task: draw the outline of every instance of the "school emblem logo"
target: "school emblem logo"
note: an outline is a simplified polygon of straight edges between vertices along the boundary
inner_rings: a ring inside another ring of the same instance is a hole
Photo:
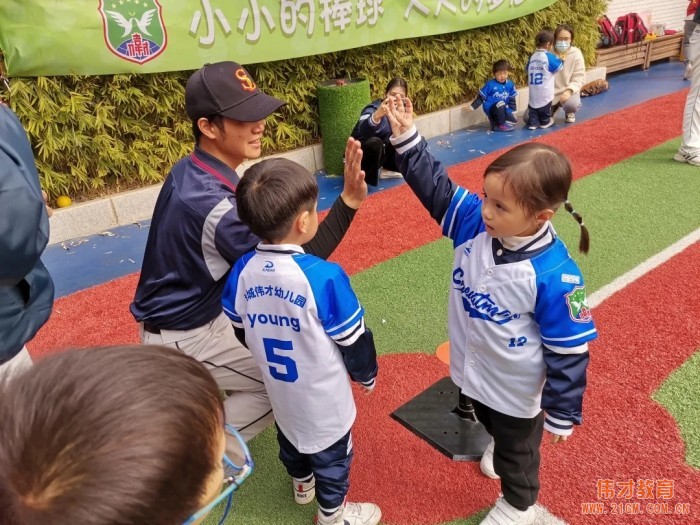
[[[592,317],[590,308],[588,307],[584,287],[580,286],[576,286],[571,292],[565,295],[570,317],[574,321],[583,323],[591,321]]]
[[[162,15],[162,7],[158,0],[100,0],[99,11],[102,17],[103,22],[105,43],[112,53],[125,60],[139,64],[145,63],[157,57],[165,50],[167,43],[167,34]]]

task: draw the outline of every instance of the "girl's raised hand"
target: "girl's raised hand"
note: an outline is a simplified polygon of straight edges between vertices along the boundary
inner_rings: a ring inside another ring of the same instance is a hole
[[[409,98],[398,95],[394,97],[388,97],[382,104],[385,108],[390,125],[392,129],[392,135],[397,137],[413,128],[413,110],[411,101]]]

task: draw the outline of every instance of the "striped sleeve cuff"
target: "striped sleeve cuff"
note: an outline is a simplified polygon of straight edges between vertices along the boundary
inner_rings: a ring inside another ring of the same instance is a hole
[[[421,141],[421,137],[414,124],[412,128],[403,134],[397,137],[391,137],[390,141],[395,148],[398,154],[402,154],[413,147],[415,147]]]
[[[543,334],[542,337],[542,342],[550,348],[554,347],[561,348],[565,347],[570,348],[579,347],[588,341],[595,339],[597,336],[597,332],[595,328],[593,328],[585,332],[575,335],[567,337],[559,338],[548,337]]]
[[[363,382],[361,380],[360,384],[365,387],[368,388],[372,388],[375,386],[376,380],[377,379],[373,378],[371,380]]]
[[[350,320],[338,326],[325,331],[338,345],[345,346],[352,345],[365,331],[364,314],[364,310],[360,307]]]
[[[545,413],[544,429],[551,433],[557,435],[566,436],[570,436],[573,432],[573,424],[572,422],[555,418]]]

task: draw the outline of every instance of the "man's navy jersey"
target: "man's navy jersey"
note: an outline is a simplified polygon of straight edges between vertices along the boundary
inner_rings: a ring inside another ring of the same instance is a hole
[[[234,266],[223,294],[224,311],[232,320],[234,327],[245,329],[245,342],[260,367],[277,423],[284,435],[300,453],[311,454],[324,450],[348,433],[357,414],[347,371],[358,381],[372,380],[377,374],[376,355],[373,345],[359,345],[371,332],[365,328],[363,310],[350,285],[349,279],[340,266],[304,253],[301,247],[293,245],[273,245],[259,244],[255,251],[245,255]]]
[[[585,373],[588,361],[588,342],[597,336],[586,298],[583,279],[578,267],[549,223],[523,245],[508,249],[486,232],[481,213],[481,198],[452,183],[440,163],[427,150],[427,145],[414,128],[401,136],[391,139],[396,147],[402,174],[413,191],[453,243],[455,254],[450,283],[448,324],[451,350],[450,365],[451,377],[466,395],[500,412],[514,417],[533,418],[543,409],[547,412],[545,427],[552,432],[564,435],[570,434],[574,423],[581,424],[582,398],[586,383]]]
[[[472,109],[477,109],[482,103],[485,114],[490,114],[491,108],[496,104],[503,102],[510,111],[516,111],[517,92],[514,83],[509,79],[502,83],[492,78],[480,89],[476,99],[472,104]]]
[[[235,204],[235,187],[239,179],[235,172],[222,162],[197,147],[191,155],[179,161],[172,169],[161,190],[155,207],[136,295],[130,309],[136,320],[167,330],[188,330],[202,326],[221,314],[221,296],[231,264],[258,243],[259,239],[240,221]]]
[[[526,69],[528,77],[529,95],[529,106],[533,108],[541,108],[554,100],[554,76],[563,66],[562,60],[552,53],[542,49],[538,49],[533,54],[529,60]]]

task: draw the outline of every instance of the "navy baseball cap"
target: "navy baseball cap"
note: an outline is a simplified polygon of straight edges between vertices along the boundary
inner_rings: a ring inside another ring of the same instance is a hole
[[[240,65],[231,61],[225,61],[206,65],[194,72],[188,80],[185,91],[185,101],[186,111],[192,121],[218,114],[242,122],[254,122],[265,119],[286,103],[259,90],[249,73]]]

